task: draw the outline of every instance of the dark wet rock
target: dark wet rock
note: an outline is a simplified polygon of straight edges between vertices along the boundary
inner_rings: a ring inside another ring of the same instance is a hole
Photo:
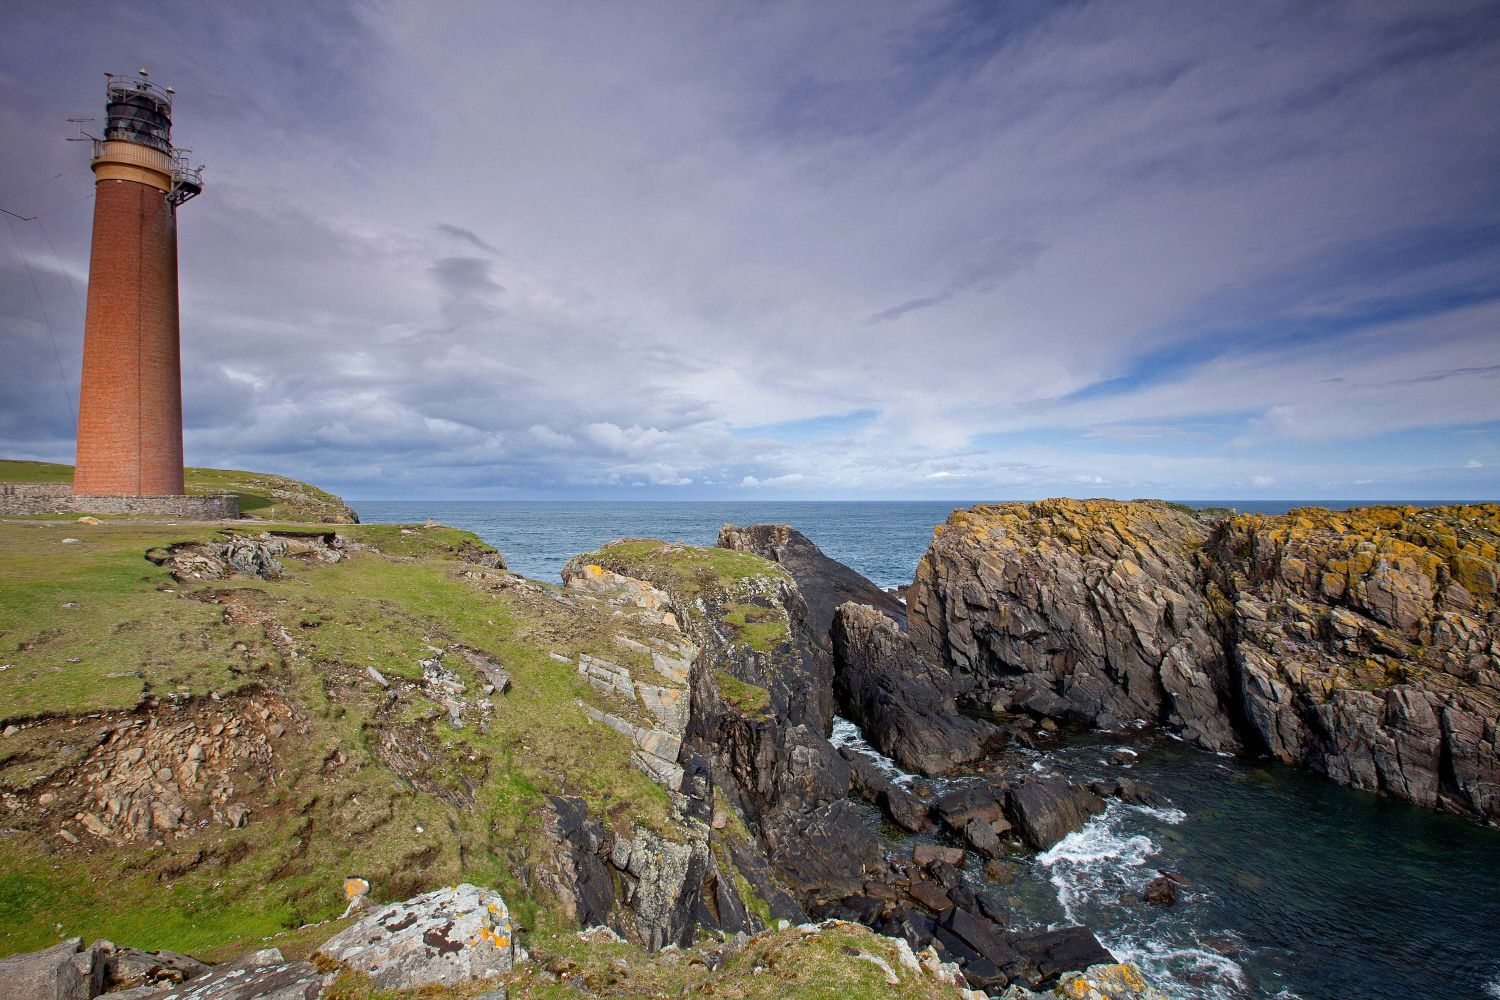
[[[1180,873],[1163,869],[1157,869],[1159,875],[1168,879],[1177,885],[1187,887],[1191,885],[1190,881]]]
[[[998,858],[1004,855],[1004,849],[991,823],[981,818],[976,817],[968,822],[963,829],[964,839],[971,849],[988,859]]]
[[[1004,927],[1010,919],[1010,908],[1002,897],[994,892],[986,890],[975,893],[976,902],[979,912],[997,926]]]
[[[932,808],[944,824],[956,831],[961,831],[972,820],[977,818],[992,822],[1004,817],[1003,789],[981,783],[961,786],[947,790],[935,799]]]
[[[1112,779],[1092,781],[1088,787],[1094,794],[1104,798],[1117,798],[1127,803],[1155,808],[1166,808],[1170,806],[1169,800],[1146,784],[1126,777],[1117,777]]]
[[[724,526],[719,533],[717,547],[752,552],[781,565],[794,579],[807,607],[807,625],[810,633],[827,648],[835,609],[848,600],[871,607],[904,626],[905,620],[905,604],[847,566],[826,556],[802,533],[787,525],[760,524],[747,527]]]
[[[959,868],[947,858],[930,861],[923,869],[927,875],[945,889],[950,891],[961,884],[961,874]]]
[[[941,862],[954,866],[960,866],[964,863],[966,855],[962,848],[951,847],[938,844],[924,843],[919,843],[913,846],[912,857],[914,864],[925,867],[937,862]]]
[[[1104,809],[1104,803],[1096,794],[1059,777],[1025,777],[1011,784],[1006,793],[1005,812],[1026,844],[1036,851],[1046,850],[1070,833],[1082,828],[1087,820]]]
[[[1025,976],[1032,987],[1041,987],[1053,982],[1064,972],[1083,970],[1095,965],[1116,962],[1115,957],[1102,945],[1091,931],[1082,926],[1070,926],[1051,930],[1029,932],[1012,936],[1010,943],[1032,967]]]
[[[557,900],[567,918],[582,928],[608,924],[615,902],[614,884],[604,860],[605,838],[602,823],[589,818],[585,801],[578,797],[549,796],[542,814],[542,829],[547,845],[546,861],[533,865],[533,880]]]
[[[1148,882],[1143,892],[1144,901],[1153,905],[1166,907],[1175,904],[1177,897],[1176,883],[1171,879],[1165,876],[1157,876]]]
[[[875,926],[875,930],[883,935],[905,939],[913,949],[919,950],[928,946],[933,939],[933,932],[936,925],[936,918],[927,913],[904,906],[897,906],[887,912]]]
[[[850,602],[838,607],[833,620],[834,691],[844,715],[859,725],[872,746],[907,769],[938,776],[982,757],[998,732],[993,726],[959,715],[951,676],[938,662],[918,656],[893,621],[868,606]]]
[[[882,849],[850,800],[841,799],[806,812],[780,814],[765,822],[765,837],[772,859],[783,876],[809,898],[828,899],[858,894],[862,888],[866,870],[878,868],[882,863]]]
[[[946,891],[941,885],[926,879],[914,879],[909,890],[911,897],[924,907],[936,913],[940,913],[952,908],[953,904]]]
[[[851,791],[882,810],[893,823],[910,832],[919,832],[931,824],[927,805],[896,782],[874,765],[865,755],[846,747],[841,747],[839,751],[849,766]]]
[[[1003,988],[1009,977],[1001,971],[1017,963],[1023,957],[1008,941],[1004,930],[986,919],[958,907],[940,917],[934,934],[950,957],[963,959],[963,968],[970,985],[978,990],[988,990],[998,985]],[[983,965],[974,958],[981,958]]]

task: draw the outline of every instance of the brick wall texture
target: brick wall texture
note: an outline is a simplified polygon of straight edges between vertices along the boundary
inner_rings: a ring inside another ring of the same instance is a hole
[[[99,180],[96,186],[74,487],[76,495],[148,496],[159,497],[184,494],[175,210],[159,189],[130,180]]]

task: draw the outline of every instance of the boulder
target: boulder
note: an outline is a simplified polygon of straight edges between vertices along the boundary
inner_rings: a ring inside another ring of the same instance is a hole
[[[1168,907],[1175,904],[1177,897],[1176,881],[1166,876],[1157,876],[1148,882],[1143,892],[1143,898],[1147,903],[1158,906]]]
[[[510,972],[522,952],[517,945],[509,910],[500,894],[468,884],[433,891],[383,908],[326,941],[318,953],[368,974],[376,985],[384,989],[415,989],[427,986],[449,986]]]
[[[212,971],[212,967],[189,956],[168,950],[151,953],[129,948],[115,948],[110,942],[100,941],[90,946],[90,950],[100,956],[104,969],[104,982],[110,990],[148,985],[158,989],[167,987],[200,977]]]
[[[1054,982],[1064,973],[1086,969],[1099,964],[1113,964],[1117,959],[1102,945],[1091,931],[1082,926],[1069,926],[1055,929],[1012,935],[1011,944],[1029,964],[1027,979],[1032,987],[1044,986]]]
[[[178,986],[165,993],[155,994],[162,1000],[317,1000],[336,977],[336,972],[321,972],[310,962],[287,962],[279,950],[273,948],[256,952],[234,961],[214,966],[210,972]]]
[[[1117,777],[1112,779],[1091,781],[1088,788],[1096,795],[1102,798],[1117,798],[1127,803],[1155,808],[1166,808],[1170,806],[1170,800],[1142,782],[1126,777]]]
[[[914,863],[924,867],[939,861],[955,866],[960,866],[965,862],[966,852],[960,848],[928,843],[919,843],[913,847],[912,856]]]
[[[74,937],[39,951],[12,956],[0,961],[0,997],[31,998],[38,1000],[91,1000],[102,987],[102,970],[94,952],[82,949],[82,939]]]
[[[891,618],[867,606],[849,601],[838,608],[833,618],[834,692],[844,715],[859,725],[872,746],[908,769],[930,776],[943,774],[983,756],[998,733],[994,726],[959,715],[951,675],[935,661],[919,656]]]
[[[964,838],[969,847],[986,859],[1000,858],[1005,854],[1004,849],[991,823],[977,817],[966,823],[963,832]]]
[[[1026,777],[1010,785],[1006,794],[1004,810],[1026,844],[1036,851],[1046,850],[1070,833],[1082,828],[1089,818],[1104,810],[1104,803],[1097,795],[1060,777]]]

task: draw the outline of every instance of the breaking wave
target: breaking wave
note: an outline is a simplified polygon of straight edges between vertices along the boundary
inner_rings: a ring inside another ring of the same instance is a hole
[[[1239,962],[1200,943],[1205,934],[1191,923],[1191,890],[1185,891],[1183,901],[1171,910],[1160,910],[1139,901],[1146,884],[1159,873],[1155,860],[1162,850],[1149,831],[1152,824],[1177,825],[1187,818],[1180,809],[1132,806],[1113,799],[1104,811],[1035,859],[1051,884],[1066,920],[1095,928],[1103,944],[1119,959],[1137,966],[1167,995],[1185,1000],[1238,1000],[1255,995]]]

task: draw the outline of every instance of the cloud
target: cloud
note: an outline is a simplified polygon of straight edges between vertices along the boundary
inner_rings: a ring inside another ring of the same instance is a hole
[[[1482,5],[1414,9],[1271,2],[1187,15],[1170,4],[976,7],[887,3],[664,8],[448,5],[439,19],[415,2],[156,6],[136,11],[25,4],[7,23],[0,100],[5,207],[43,220],[17,226],[42,302],[13,249],[0,250],[0,450],[68,459],[83,324],[68,284],[86,273],[90,221],[85,149],[56,141],[58,120],[98,107],[97,72],[128,50],[178,91],[177,133],[208,166],[208,190],[179,213],[188,459],[302,475],[356,497],[395,496],[945,496],[1033,496],[1103,488],[1123,494],[1230,498],[1258,475],[1299,496],[1486,496],[1500,491],[1487,451],[1500,423],[1500,119],[1489,112],[1500,83],[1500,19]]]
[[[998,244],[990,248],[979,258],[962,268],[959,274],[940,291],[934,294],[910,300],[877,312],[864,320],[865,326],[894,321],[914,312],[944,304],[965,293],[992,291],[1007,277],[1019,271],[1032,267],[1045,249],[1045,244],[1030,240]]]

